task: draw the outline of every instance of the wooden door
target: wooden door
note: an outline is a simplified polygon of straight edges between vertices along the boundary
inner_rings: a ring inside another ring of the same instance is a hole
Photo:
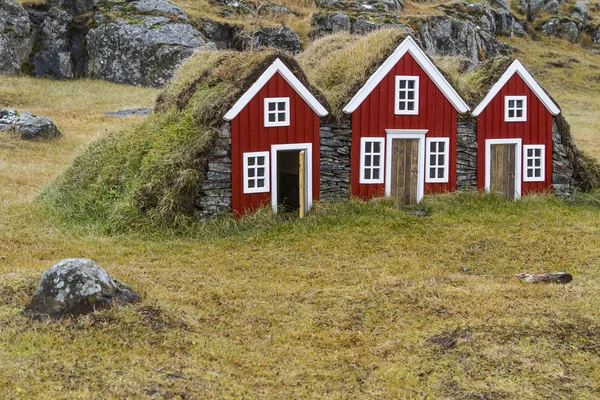
[[[390,195],[406,205],[417,203],[418,175],[418,148],[419,143],[418,139],[392,139],[391,170]]]
[[[516,155],[516,145],[512,144],[498,144],[490,146],[490,191],[500,193],[505,199],[515,199]]]

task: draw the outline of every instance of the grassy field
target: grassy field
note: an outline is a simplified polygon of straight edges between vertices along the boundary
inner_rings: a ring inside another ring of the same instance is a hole
[[[0,77],[0,105],[52,117],[66,137],[52,144],[22,142],[3,133],[0,140],[0,398],[300,398],[595,399],[600,397],[600,204],[591,196],[583,196],[573,205],[545,197],[533,197],[514,203],[476,194],[426,197],[423,207],[429,216],[418,217],[388,201],[319,206],[305,221],[281,221],[266,211],[237,223],[224,218],[186,236],[173,233],[103,236],[92,227],[59,224],[41,212],[34,198],[88,143],[113,131],[139,123],[137,118],[116,119],[103,116],[104,112],[152,105],[156,91],[89,81],[66,82]],[[74,320],[35,323],[22,313],[44,270],[66,257],[86,257],[96,260],[114,276],[141,292],[145,300],[138,305],[107,310]],[[579,48],[552,41],[536,45],[517,39],[510,43],[521,49],[525,59],[564,108],[578,141],[589,154],[600,154],[600,140],[595,138],[598,96],[583,83],[597,59]],[[563,286],[538,286],[522,284],[513,276],[519,272],[567,271],[575,275],[573,283]],[[579,59],[567,68],[543,68],[543,52]]]

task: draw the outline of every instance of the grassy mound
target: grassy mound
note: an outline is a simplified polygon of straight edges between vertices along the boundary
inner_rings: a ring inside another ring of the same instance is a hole
[[[156,227],[177,227],[193,221],[197,197],[205,176],[206,165],[224,114],[276,58],[280,58],[307,86],[306,78],[295,61],[288,56],[269,50],[243,53],[231,52],[209,52],[199,53],[189,59],[179,71],[172,84],[158,96],[155,114],[134,129],[112,135],[95,143],[74,160],[73,164],[42,195],[42,200],[50,205],[54,214],[62,215],[73,223],[100,224],[106,231],[115,232],[147,226]]]

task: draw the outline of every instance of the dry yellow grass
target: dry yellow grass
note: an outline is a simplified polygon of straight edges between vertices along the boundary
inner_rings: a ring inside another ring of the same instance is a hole
[[[266,211],[239,223],[220,220],[196,238],[165,234],[106,237],[89,228],[57,225],[40,213],[29,200],[68,164],[83,146],[108,131],[137,123],[135,119],[118,120],[101,116],[102,112],[151,105],[154,91],[90,81],[60,82],[1,77],[0,104],[51,116],[67,136],[52,144],[28,143],[0,134],[0,397],[49,399],[176,398],[334,398],[525,399],[558,398],[597,399],[600,395],[600,253],[600,209],[593,205],[571,206],[544,196],[511,203],[475,194],[427,197],[424,206],[431,216],[415,217],[388,201],[325,206],[320,204],[305,221],[278,221]],[[66,257],[92,257],[118,279],[131,284],[145,296],[141,305],[106,310],[79,319],[45,323],[32,321],[21,313],[43,270]],[[576,279],[567,286],[538,286],[521,284],[513,277],[516,272],[560,271],[572,272]],[[561,81],[549,68],[544,86]],[[564,108],[567,98],[553,92]],[[582,110],[592,110],[593,102],[584,102]],[[575,88],[566,93],[576,98]]]

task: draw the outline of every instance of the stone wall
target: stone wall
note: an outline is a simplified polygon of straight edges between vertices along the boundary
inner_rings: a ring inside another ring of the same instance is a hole
[[[350,155],[352,131],[350,124],[330,125],[321,123],[320,132],[320,155],[321,159],[320,194],[320,201],[325,202],[349,200],[350,194]]]
[[[457,124],[457,190],[466,189],[477,189],[477,171],[478,151],[476,125],[476,120],[471,117],[462,117]]]
[[[218,133],[215,146],[207,163],[206,177],[196,202],[198,209],[197,215],[200,220],[206,220],[218,214],[231,214],[232,210],[231,170],[231,130],[230,123],[226,122],[221,127]]]
[[[567,198],[572,196],[582,184],[575,179],[575,168],[572,161],[578,152],[570,139],[570,132],[562,132],[557,122],[557,117],[553,117],[552,130],[553,152],[553,162],[552,185],[553,190],[556,196],[560,198]]]

